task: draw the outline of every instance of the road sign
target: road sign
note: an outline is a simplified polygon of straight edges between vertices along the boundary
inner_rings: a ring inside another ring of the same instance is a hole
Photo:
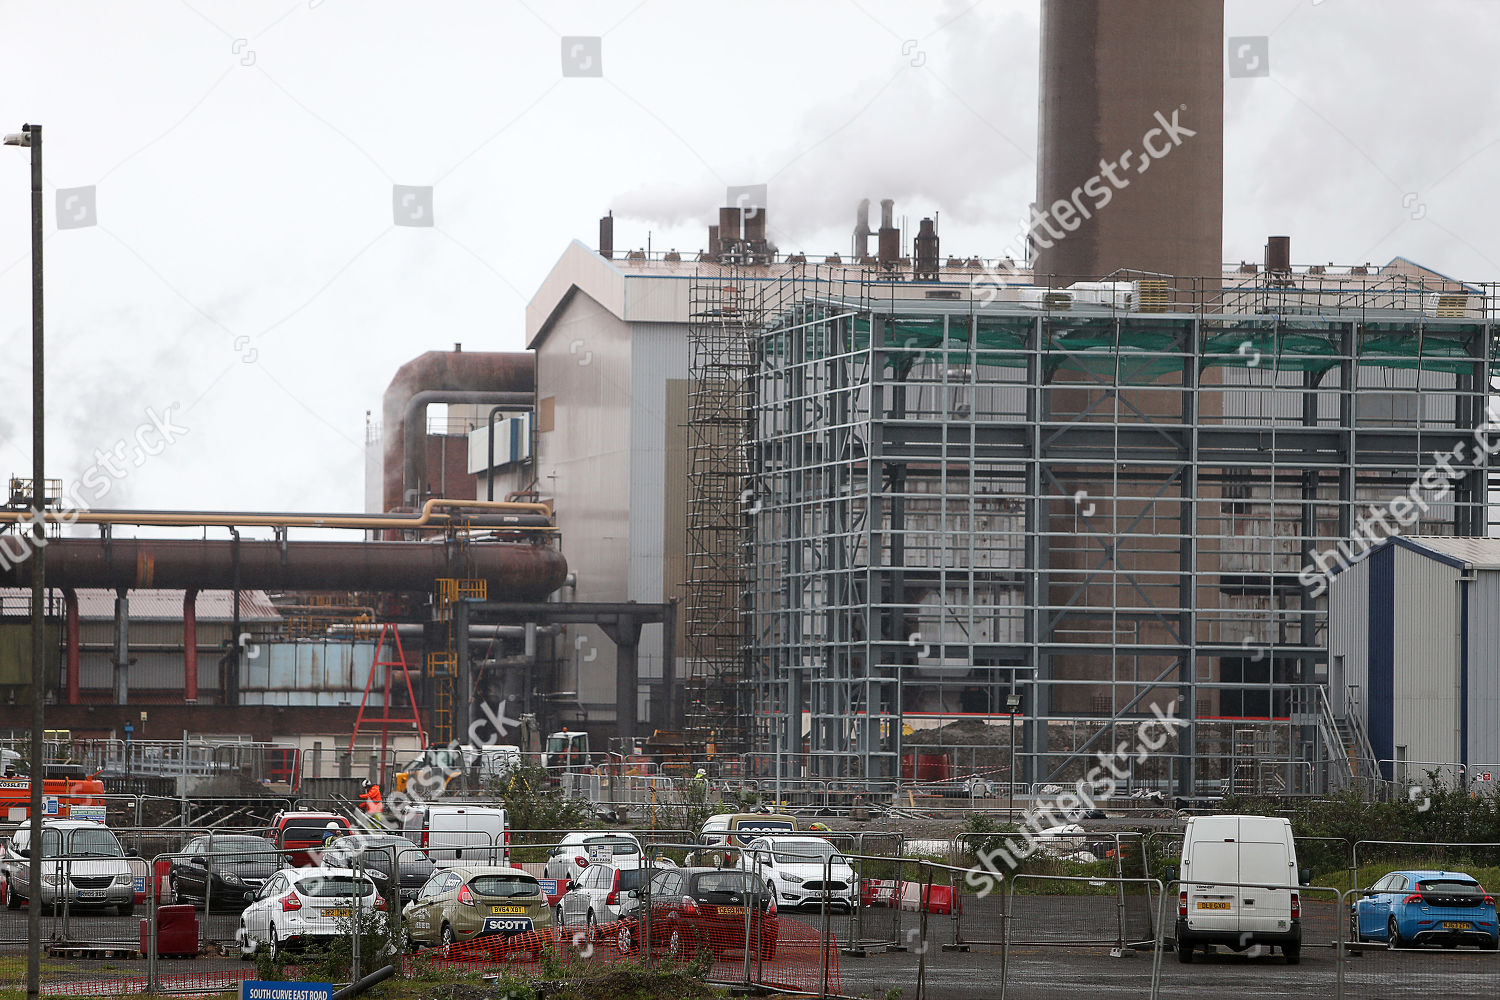
[[[245,980],[241,987],[240,1000],[331,1000],[333,993],[332,983],[256,981]]]
[[[44,816],[55,817],[59,815],[59,800],[57,796],[44,796],[42,812]]]
[[[1491,772],[1486,771],[1482,773],[1480,781],[1484,782],[1491,782]]]

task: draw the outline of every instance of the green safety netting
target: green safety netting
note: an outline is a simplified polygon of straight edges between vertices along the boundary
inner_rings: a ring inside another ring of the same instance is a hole
[[[1094,319],[1062,321],[1050,317],[1045,324],[1042,364],[1049,379],[1061,372],[1087,374],[1123,384],[1146,384],[1183,369],[1187,324],[1157,321]],[[968,317],[951,318],[945,335],[943,318],[914,316],[885,319],[886,367],[903,375],[917,365],[930,362],[1026,368],[1035,322],[1031,316],[981,317],[971,326]],[[1259,367],[1274,371],[1325,372],[1338,366],[1345,328],[1285,322],[1206,323],[1201,331],[1200,354],[1202,367]],[[1423,370],[1456,374],[1472,373],[1482,359],[1472,356],[1473,339],[1486,335],[1483,324],[1447,324],[1440,327],[1395,323],[1367,323],[1360,326],[1356,357],[1361,366]],[[807,357],[819,357],[831,343],[831,329],[815,324],[767,338],[767,354],[780,357],[788,349],[782,338],[799,337]],[[870,318],[855,318],[845,350],[864,351],[870,347]],[[1490,359],[1500,363],[1500,339],[1491,338]],[[977,343],[970,344],[971,328]]]

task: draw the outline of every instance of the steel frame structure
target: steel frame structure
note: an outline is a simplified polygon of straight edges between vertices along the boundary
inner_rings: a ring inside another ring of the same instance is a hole
[[[1131,780],[1197,794],[1245,786],[1246,748],[1285,792],[1324,792],[1352,771],[1346,737],[1357,696],[1328,674],[1318,567],[1362,550],[1349,539],[1374,511],[1411,517],[1404,534],[1486,534],[1490,456],[1474,439],[1487,418],[1496,342],[1487,290],[1464,285],[1442,302],[1425,282],[1376,278],[1326,285],[1298,275],[1211,284],[1176,278],[1171,302],[1126,281],[1091,304],[1063,290],[893,281],[890,272],[808,267],[763,282],[778,304],[748,310],[762,321],[743,327],[752,356],[744,386],[743,494],[755,500],[718,524],[743,542],[744,647],[751,749],[821,776],[887,781],[900,775],[922,713],[1005,721],[1007,695],[1023,696],[1018,771],[1009,781],[1076,781],[1100,750],[1112,751],[1156,711],[1175,711],[1185,725],[1148,764],[1131,763]],[[693,302],[705,303],[726,280],[742,295],[750,278],[700,273]],[[1454,449],[1466,449],[1434,489],[1421,478]]]

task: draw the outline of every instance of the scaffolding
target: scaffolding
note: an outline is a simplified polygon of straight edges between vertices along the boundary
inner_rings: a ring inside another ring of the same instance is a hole
[[[695,561],[688,606],[691,653],[710,677],[736,678],[753,748],[812,774],[886,781],[910,774],[912,753],[962,719],[988,727],[996,745],[1011,739],[1005,716],[1020,698],[1016,782],[1073,782],[1157,712],[1185,720],[1156,758],[1148,782],[1193,795],[1247,788],[1323,793],[1361,771],[1346,737],[1352,699],[1324,647],[1323,571],[1360,552],[1357,531],[1381,510],[1408,534],[1485,535],[1492,464],[1475,435],[1486,420],[1496,349],[1487,289],[1397,276],[1251,275],[1218,283],[1177,279],[1172,313],[1161,303],[1160,276],[1042,289],[1023,276],[982,289],[962,275],[921,283],[845,267],[811,268],[737,320],[712,317],[712,284],[694,285],[693,537]],[[1438,457],[1456,454],[1451,471],[1425,480]]]

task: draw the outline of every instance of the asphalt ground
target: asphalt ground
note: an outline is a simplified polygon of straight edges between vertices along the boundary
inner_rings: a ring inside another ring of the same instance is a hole
[[[880,997],[899,987],[908,1000],[915,996],[920,964],[925,964],[926,995],[933,1000],[993,1000],[1001,996],[1001,954],[1000,941],[1002,920],[998,895],[981,900],[970,896],[956,928],[951,916],[929,914],[925,940],[916,913],[875,906],[862,910],[866,957],[848,954],[848,946],[858,944],[860,924],[838,913],[828,923],[843,950],[837,961],[844,994]],[[1007,998],[1143,997],[1149,993],[1153,953],[1129,946],[1117,957],[1110,956],[1123,925],[1129,938],[1148,938],[1145,900],[1131,900],[1122,908],[1113,896],[1058,896],[1011,899],[1015,937],[1007,959]],[[1282,956],[1220,951],[1183,966],[1168,945],[1161,954],[1162,997],[1266,998],[1335,996],[1339,971],[1334,943],[1338,907],[1330,901],[1304,901],[1304,942],[1301,964],[1289,967]],[[1368,945],[1350,953],[1344,964],[1344,995],[1355,999],[1473,997],[1493,994],[1500,979],[1500,954],[1470,949],[1421,948],[1392,951]],[[61,992],[89,992],[89,984],[144,976],[143,961],[48,958],[48,977]],[[80,944],[137,943],[140,911],[136,917],[72,914],[68,922],[69,940]],[[160,971],[184,983],[246,973],[254,967],[230,957],[205,956],[195,960],[161,960]],[[14,968],[23,964],[27,912],[0,910],[0,968],[8,980]],[[205,915],[197,914],[213,939],[231,940],[238,922],[238,913]],[[794,918],[815,930],[823,925],[817,911],[801,911]],[[44,938],[62,930],[62,920],[44,915]],[[796,963],[812,974],[816,968],[816,952],[812,949]],[[729,959],[715,972],[733,979],[739,963]],[[956,932],[970,944],[968,951],[950,950]],[[895,942],[905,950],[880,951]],[[1040,942],[1093,941],[1088,945]]]

